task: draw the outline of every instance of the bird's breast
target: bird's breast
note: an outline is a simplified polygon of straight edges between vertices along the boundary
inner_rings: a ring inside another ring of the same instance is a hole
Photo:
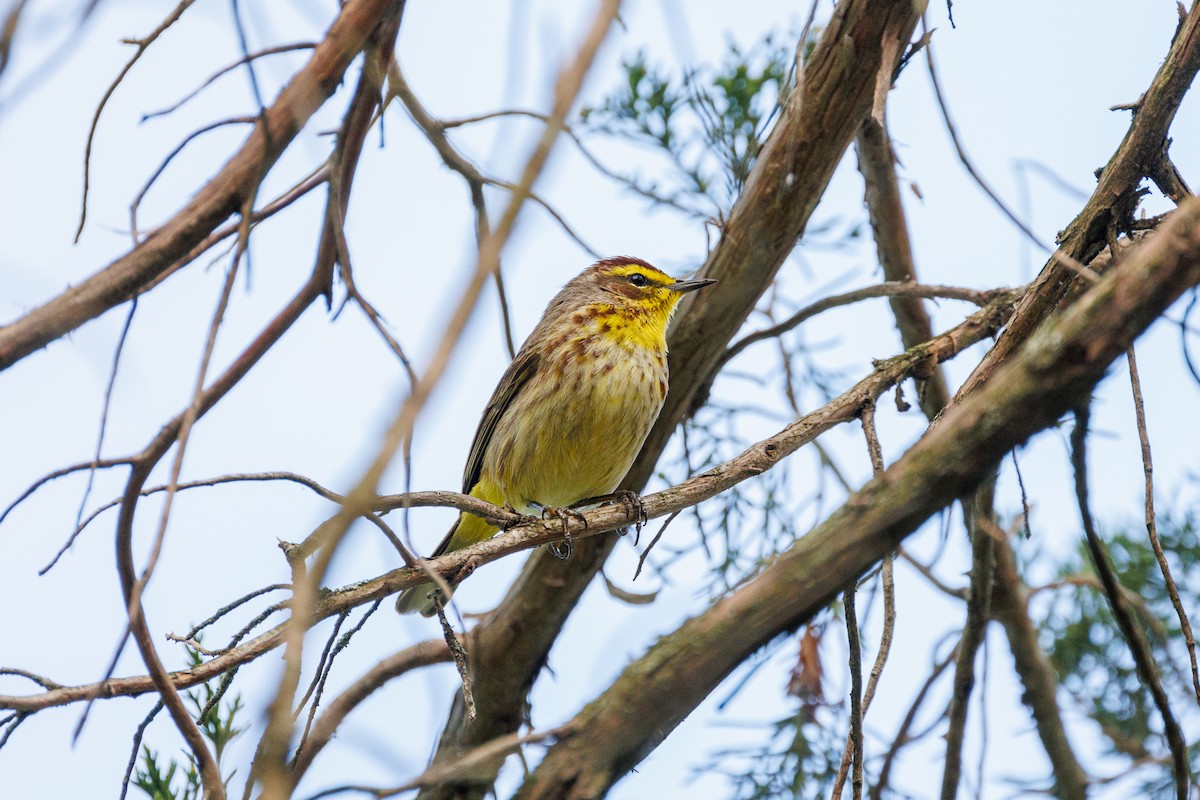
[[[484,471],[495,475],[513,508],[527,511],[529,502],[563,508],[590,497],[611,493],[632,464],[661,408],[667,391],[666,349],[635,346],[597,336],[573,342],[542,362],[538,374],[522,392],[500,422],[485,456]]]

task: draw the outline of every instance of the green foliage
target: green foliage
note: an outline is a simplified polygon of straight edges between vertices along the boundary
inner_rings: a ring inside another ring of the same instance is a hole
[[[135,787],[140,789],[152,800],[196,800],[201,797],[202,787],[194,762],[189,758],[189,769],[183,776],[183,786],[176,788],[175,779],[180,766],[173,758],[164,772],[159,763],[158,756],[148,745],[143,748],[142,766],[138,769],[131,783]]]
[[[802,708],[799,714],[782,719],[772,724],[771,736],[766,745],[760,748],[732,749],[714,753],[714,765],[705,769],[714,769],[725,774],[731,782],[733,800],[774,800],[778,798],[816,799],[829,797],[841,760],[846,738],[834,732],[837,726],[821,724],[813,719],[807,708]]]
[[[131,785],[141,790],[152,800],[198,800],[203,796],[202,785],[194,759],[191,754],[185,752],[187,769],[183,769],[179,761],[173,759],[164,767],[158,753],[144,744],[141,763],[131,780]],[[216,689],[205,683],[186,693],[185,698],[194,710],[194,715],[201,732],[210,743],[219,767],[227,745],[245,730],[235,724],[238,712],[243,708],[240,697],[236,695],[228,702],[222,701],[229,682],[225,679]],[[189,646],[187,652],[191,666],[198,666],[203,660],[199,652]],[[232,773],[225,778],[226,784],[233,777]],[[177,775],[183,782],[176,786]]]
[[[652,147],[666,155],[672,171],[668,186],[636,186],[637,190],[679,207],[698,199],[708,202],[720,215],[728,211],[748,176],[776,110],[786,99],[793,51],[771,34],[744,52],[732,43],[722,64],[704,66],[679,74],[669,74],[650,64],[642,51],[624,62],[624,82],[599,105],[582,110],[583,123],[588,129]]]
[[[1076,556],[1062,566],[1058,579],[1050,585],[1055,594],[1041,627],[1042,645],[1050,656],[1062,684],[1103,732],[1111,753],[1135,762],[1160,760],[1167,748],[1161,739],[1161,723],[1150,693],[1137,674],[1131,654],[1120,633],[1082,544]],[[1176,713],[1195,707],[1186,657],[1176,646],[1183,640],[1177,615],[1144,528],[1135,528],[1105,535],[1114,568],[1150,641],[1167,692],[1177,697]],[[1195,620],[1200,589],[1200,539],[1195,511],[1178,518],[1162,517],[1159,522],[1159,538],[1176,580],[1185,610]],[[1150,796],[1171,796],[1168,768],[1160,763],[1144,780],[1142,789]],[[1200,765],[1196,748],[1192,748],[1193,773]]]

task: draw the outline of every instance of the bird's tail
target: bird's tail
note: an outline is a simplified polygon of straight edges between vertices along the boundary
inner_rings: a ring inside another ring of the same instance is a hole
[[[434,615],[436,608],[434,601],[434,593],[441,593],[435,583],[429,582],[411,587],[402,591],[397,599],[396,606],[397,613],[406,614],[416,612],[420,612],[423,616],[430,617]]]
[[[489,538],[499,530],[474,515],[461,513],[442,541],[429,558],[435,558]],[[430,617],[437,613],[433,597],[437,596],[443,604],[449,600],[435,582],[431,581],[402,590],[397,599],[396,610],[402,614],[420,612],[423,616]],[[448,581],[449,586],[452,591],[455,583]]]

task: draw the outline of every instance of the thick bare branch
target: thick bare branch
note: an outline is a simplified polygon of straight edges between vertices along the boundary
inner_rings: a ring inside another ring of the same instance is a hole
[[[864,193],[877,254],[885,279],[890,282],[916,282],[917,276],[907,219],[901,196],[896,157],[888,130],[886,110],[887,100],[903,49],[897,48],[887,53],[877,77],[871,112],[866,116],[856,138],[858,167],[864,178]],[[932,325],[927,309],[917,296],[895,295],[888,300],[902,341],[907,348],[928,339],[933,335]],[[935,370],[919,384],[919,402],[922,409],[931,420],[949,401],[950,395],[944,374],[939,370]]]
[[[149,235],[142,243],[85,280],[0,329],[0,371],[119,304],[128,301],[197,246],[232,214],[238,213],[263,176],[314,113],[337,88],[345,72],[382,19],[398,13],[399,0],[351,0],[341,7],[340,14],[309,60],[266,111],[261,122],[234,155],[172,218]]]
[[[1024,584],[1017,572],[1015,554],[1004,533],[994,526],[989,519],[981,524],[993,527],[995,578],[992,599],[992,615],[1004,628],[1023,689],[1022,700],[1029,708],[1055,777],[1055,795],[1065,800],[1083,800],[1087,795],[1088,778],[1074,753],[1059,711],[1057,696],[1058,682],[1053,669],[1038,641],[1038,633],[1028,615]]]

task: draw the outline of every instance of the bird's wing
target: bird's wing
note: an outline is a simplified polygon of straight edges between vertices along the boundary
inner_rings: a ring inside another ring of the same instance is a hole
[[[540,357],[535,351],[521,351],[511,363],[497,386],[483,414],[476,432],[464,472],[462,493],[470,493],[480,478],[484,456],[499,421],[517,396],[537,370]]]

